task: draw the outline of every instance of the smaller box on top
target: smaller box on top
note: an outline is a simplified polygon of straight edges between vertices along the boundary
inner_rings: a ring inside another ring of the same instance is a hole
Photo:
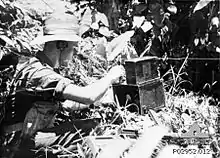
[[[136,58],[128,60],[125,61],[125,65],[126,77],[127,84],[140,84],[149,80],[151,80],[159,77],[158,69],[159,63],[159,61],[157,57],[155,56],[145,56],[147,57],[140,58]]]

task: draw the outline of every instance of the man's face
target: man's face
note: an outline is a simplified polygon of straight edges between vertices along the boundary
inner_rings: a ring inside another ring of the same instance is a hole
[[[57,42],[57,47],[60,51],[61,55],[60,53],[59,63],[60,61],[60,66],[68,66],[68,64],[72,59],[73,55],[76,54],[76,50],[77,44],[76,42],[71,42],[61,41],[57,41],[58,43]]]

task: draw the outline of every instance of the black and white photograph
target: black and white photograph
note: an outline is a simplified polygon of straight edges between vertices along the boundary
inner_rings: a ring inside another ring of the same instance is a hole
[[[0,0],[0,158],[220,158],[220,0],[215,0]]]

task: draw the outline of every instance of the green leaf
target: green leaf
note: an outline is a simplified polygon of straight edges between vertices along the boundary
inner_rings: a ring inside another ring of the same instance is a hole
[[[0,35],[0,38],[6,42],[8,44],[12,46],[14,46],[14,42],[5,35]]]
[[[80,22],[81,25],[86,25],[90,26],[92,23],[92,10],[89,8],[87,8],[83,16],[82,17],[81,21]]]
[[[102,25],[99,29],[99,33],[107,37],[110,37],[111,33],[107,27],[103,26]]]
[[[95,15],[96,21],[96,22],[100,22],[99,21],[103,23],[105,26],[109,27],[109,23],[107,17],[104,13],[97,12]]]
[[[17,40],[18,44],[22,47],[20,48],[27,49],[30,53],[31,51],[31,47],[28,42],[24,41],[22,41],[22,40],[17,38]]]
[[[109,61],[113,61],[120,53],[122,53],[124,47],[130,39],[134,34],[134,33],[133,29],[132,31],[128,31],[120,35],[114,39],[109,43],[108,43],[107,47],[108,59]]]
[[[4,51],[1,50],[0,53],[0,61],[4,55]],[[1,83],[2,83],[2,82],[1,81]],[[1,118],[1,117],[0,116],[0,118]],[[1,121],[0,120],[0,122],[1,122]]]
[[[79,31],[79,35],[81,36],[87,31],[90,29],[90,25],[84,24],[82,26],[81,24]]]
[[[6,8],[6,7],[2,0],[0,0],[0,6],[4,8]]]
[[[201,9],[208,5],[210,2],[215,1],[213,0],[200,0],[195,7],[193,11],[193,12],[197,12],[196,11]]]

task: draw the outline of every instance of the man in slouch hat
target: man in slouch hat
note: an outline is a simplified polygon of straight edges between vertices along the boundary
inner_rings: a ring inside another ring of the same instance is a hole
[[[80,103],[78,108],[79,110],[82,103],[83,108],[87,108],[103,96],[111,84],[112,84],[124,75],[124,69],[120,66],[116,66],[110,69],[108,73],[104,77],[89,85],[84,87],[80,87],[73,84],[73,81],[59,74],[59,67],[66,67],[73,56],[76,47],[81,38],[78,34],[79,27],[77,18],[75,16],[65,13],[53,13],[46,19],[43,31],[43,35],[38,37],[32,41],[32,44],[44,44],[44,48],[43,51],[37,53],[36,57],[32,57],[26,62],[18,64],[13,83],[16,91],[14,105],[11,107],[15,113],[12,116],[6,112],[6,116],[3,122],[5,132],[15,131],[20,131],[22,140],[31,138],[37,131],[54,126],[54,119],[57,113],[63,106],[59,103],[67,100],[74,101]]]

